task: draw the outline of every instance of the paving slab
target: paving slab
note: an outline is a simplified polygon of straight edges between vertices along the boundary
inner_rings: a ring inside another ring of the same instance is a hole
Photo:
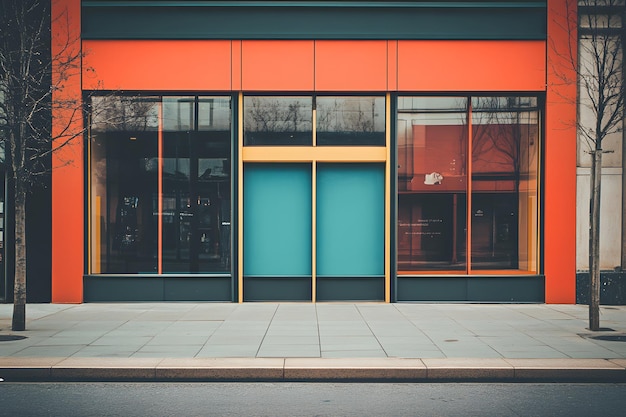
[[[321,358],[386,358],[390,357],[381,349],[377,350],[321,350]]]

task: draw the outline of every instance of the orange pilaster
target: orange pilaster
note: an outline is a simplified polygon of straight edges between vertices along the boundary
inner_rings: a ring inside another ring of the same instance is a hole
[[[231,43],[231,68],[232,72],[231,79],[231,87],[232,91],[237,91],[241,90],[242,86],[241,62],[242,58],[242,41],[238,40],[232,40]]]
[[[55,107],[53,114],[53,136],[60,137],[52,147],[57,147],[69,137],[62,135],[62,131],[78,137],[71,140],[70,144],[57,149],[52,156],[52,257],[52,303],[79,303],[83,301],[84,243],[83,153],[82,116],[80,110],[75,114],[69,109],[60,109]],[[60,0],[52,2],[52,32],[53,36],[52,49],[53,62],[64,55],[75,56],[80,53],[80,0]],[[81,100],[81,79],[80,70],[74,73],[65,73],[68,77],[62,89],[54,92],[53,101],[70,99]],[[58,43],[66,43],[67,39],[71,40],[69,48]],[[58,75],[58,71],[53,71],[53,85]]]
[[[575,255],[576,251],[576,144],[577,138],[575,125],[576,115],[576,57],[570,55],[570,51],[576,52],[576,0],[555,0],[548,2],[548,39],[547,54],[548,60],[547,73],[545,155],[544,247],[545,299],[546,303],[575,303],[576,293]]]
[[[398,88],[397,78],[398,74],[398,41],[393,40],[389,40],[387,43],[387,91],[396,91]]]

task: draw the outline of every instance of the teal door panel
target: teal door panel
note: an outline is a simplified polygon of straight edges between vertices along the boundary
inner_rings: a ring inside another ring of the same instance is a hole
[[[310,276],[312,272],[312,227],[311,166],[307,164],[257,164],[244,164],[244,235],[243,242],[244,276]]]
[[[316,244],[317,276],[375,276],[384,275],[384,164],[318,164],[317,171]]]

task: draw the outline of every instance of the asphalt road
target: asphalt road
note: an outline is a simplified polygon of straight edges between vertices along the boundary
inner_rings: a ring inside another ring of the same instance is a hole
[[[445,383],[441,384],[421,383],[14,383],[0,382],[0,416],[127,416],[360,416],[502,416],[623,416],[626,411],[626,384],[508,383]]]

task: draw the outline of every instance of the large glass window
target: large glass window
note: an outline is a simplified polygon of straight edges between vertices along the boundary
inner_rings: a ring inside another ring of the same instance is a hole
[[[231,235],[231,121],[230,97],[118,97],[97,97],[93,99],[90,142],[90,186],[91,236],[90,255],[91,273],[189,273],[230,271]]]
[[[164,97],[163,102],[163,156],[162,160],[163,208],[163,272],[192,272],[229,270],[231,193],[230,186],[230,111],[228,98],[188,97]]]
[[[400,273],[435,271],[463,274],[473,271],[514,270],[529,272],[537,272],[538,208],[539,113],[536,97],[399,97],[398,102],[397,136],[398,150],[398,268]]]
[[[517,269],[525,271],[536,271],[537,263],[538,189],[537,177],[539,150],[539,114],[536,97],[473,97],[472,102],[472,170],[471,261],[472,269],[482,270],[499,269]]]
[[[156,163],[158,156],[158,120],[160,100],[156,97],[97,97],[92,99],[90,150],[91,269],[92,273],[157,273],[157,246],[158,226],[155,214],[157,210],[158,181]]]

